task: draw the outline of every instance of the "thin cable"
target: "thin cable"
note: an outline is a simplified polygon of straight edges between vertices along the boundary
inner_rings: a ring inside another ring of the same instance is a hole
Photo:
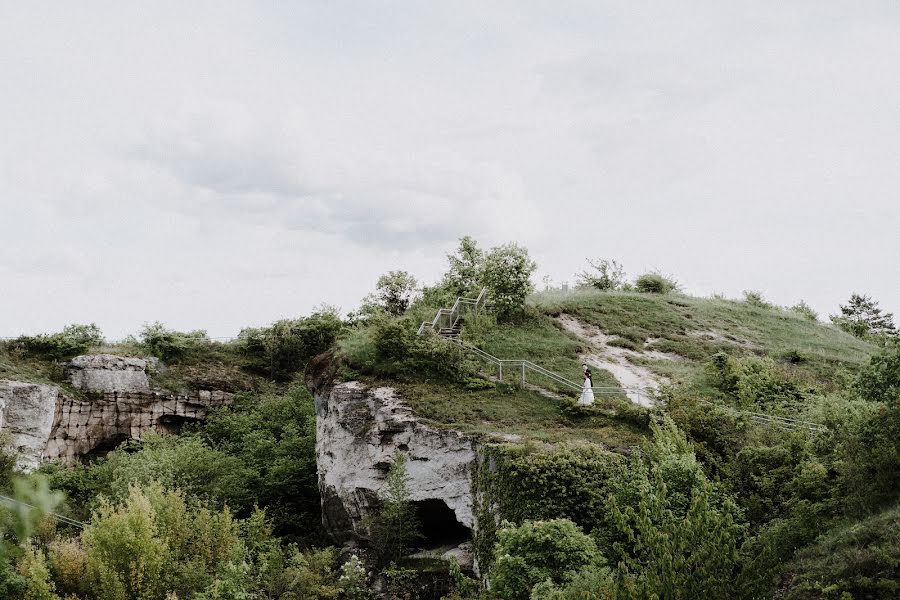
[[[83,529],[86,527],[86,524],[62,515],[48,511],[42,511],[50,516],[63,523]],[[5,502],[40,510],[39,508],[19,500],[2,495],[0,495],[0,501],[5,501]]]

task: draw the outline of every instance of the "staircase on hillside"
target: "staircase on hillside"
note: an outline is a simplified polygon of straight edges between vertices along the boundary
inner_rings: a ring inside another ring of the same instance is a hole
[[[460,338],[466,315],[475,314],[485,306],[487,295],[487,288],[483,288],[476,299],[458,297],[451,308],[439,308],[432,322],[424,321],[418,329],[418,335],[422,335],[430,331],[459,345],[497,367],[499,381],[504,381],[504,372],[520,374],[522,386],[529,386],[526,376],[529,372],[540,377],[545,382],[550,381],[555,385],[581,392],[581,385],[525,359],[500,359],[479,348],[466,343]],[[787,430],[803,429],[812,432],[827,432],[827,427],[817,423],[777,416],[725,408],[730,413],[746,416],[757,424],[776,427]],[[642,388],[604,387],[593,386],[594,394],[624,396],[632,400],[636,397],[646,399],[654,399],[654,390]],[[701,401],[707,404],[714,405],[706,401]]]

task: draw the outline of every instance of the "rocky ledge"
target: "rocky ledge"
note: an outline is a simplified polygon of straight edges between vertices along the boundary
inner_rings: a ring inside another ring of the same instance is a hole
[[[313,389],[317,414],[316,455],[322,501],[324,526],[336,542],[352,545],[367,538],[366,518],[377,510],[389,467],[397,452],[405,455],[410,499],[418,509],[424,537],[423,546],[452,553],[464,563],[472,559],[460,552],[459,547],[466,548],[474,525],[472,502],[471,470],[477,458],[477,444],[473,437],[456,431],[436,429],[420,422],[390,387],[370,388],[356,381]]]
[[[104,454],[128,439],[140,439],[146,431],[177,432],[186,423],[204,420],[210,408],[231,403],[232,394],[216,390],[201,390],[189,395],[178,395],[150,389],[149,373],[162,367],[155,359],[143,359],[102,354],[75,357],[66,367],[67,376],[74,387],[87,393],[87,399],[73,397],[54,385],[5,380],[0,380],[0,431],[8,434],[10,447],[18,454],[19,466],[27,470],[35,469],[41,461],[60,460],[69,464]]]

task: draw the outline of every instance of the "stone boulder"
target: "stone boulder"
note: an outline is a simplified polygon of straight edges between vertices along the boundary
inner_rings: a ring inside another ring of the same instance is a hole
[[[155,363],[146,359],[131,357],[124,357],[106,354],[76,356],[68,364],[66,370],[69,379],[76,388],[90,392],[103,393],[126,392],[150,392],[149,374]]]
[[[9,435],[9,443],[12,450],[18,453],[18,466],[23,469],[29,471],[39,466],[46,444],[53,427],[59,390],[57,386],[5,380],[0,380],[0,430]]]
[[[396,453],[405,453],[410,499],[420,510],[423,534],[436,540],[435,547],[445,544],[452,548],[469,540],[474,526],[471,478],[470,473],[477,456],[476,444],[473,437],[451,430],[441,430],[422,424],[403,403],[393,389],[384,387],[371,389],[358,382],[348,382],[332,386],[314,386],[317,417],[316,456],[323,509],[323,524],[330,535],[339,543],[354,543],[367,537],[364,519],[378,508],[387,472]]]

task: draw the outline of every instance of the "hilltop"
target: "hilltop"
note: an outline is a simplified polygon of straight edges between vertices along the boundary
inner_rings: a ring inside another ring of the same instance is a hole
[[[592,280],[573,290],[531,291],[533,263],[524,249],[509,244],[484,252],[465,239],[440,282],[423,288],[406,272],[390,271],[357,311],[344,318],[331,309],[244,330],[230,343],[209,340],[203,331],[177,332],[155,322],[123,344],[107,344],[96,326],[76,325],[57,333],[0,342],[0,394],[5,417],[28,397],[29,411],[17,413],[12,436],[28,436],[33,461],[46,460],[26,481],[40,495],[41,477],[66,494],[59,531],[32,546],[15,565],[73,598],[100,585],[125,585],[127,570],[113,560],[136,517],[153,521],[145,556],[165,556],[150,593],[177,590],[185,597],[214,597],[226,580],[256,594],[336,597],[375,584],[395,595],[439,599],[451,586],[457,598],[638,598],[668,586],[692,597],[823,598],[843,590],[861,597],[891,597],[898,590],[900,549],[890,526],[897,521],[900,448],[900,356],[888,314],[879,316],[879,330],[865,330],[866,321],[823,323],[804,305],[775,307],[753,292],[740,299],[692,297],[658,274]],[[460,297],[475,297],[483,287],[487,301],[437,333],[423,326]],[[187,575],[179,558],[196,546],[195,529],[216,538],[221,551]],[[579,552],[556,570],[542,570],[549,541]],[[577,405],[583,362],[591,366],[596,397],[593,405]],[[235,563],[253,574],[253,583],[232,581]],[[14,477],[15,453],[5,459],[7,483]],[[853,554],[852,568],[838,567],[833,557]],[[347,545],[343,552],[311,550],[328,543]],[[186,530],[169,531],[172,510]],[[62,570],[69,564],[96,565],[76,573]],[[47,561],[51,569],[34,570],[28,561]],[[448,566],[447,557],[459,560],[465,574]],[[30,427],[29,415],[39,415],[42,427]],[[683,565],[659,574],[657,564]]]

